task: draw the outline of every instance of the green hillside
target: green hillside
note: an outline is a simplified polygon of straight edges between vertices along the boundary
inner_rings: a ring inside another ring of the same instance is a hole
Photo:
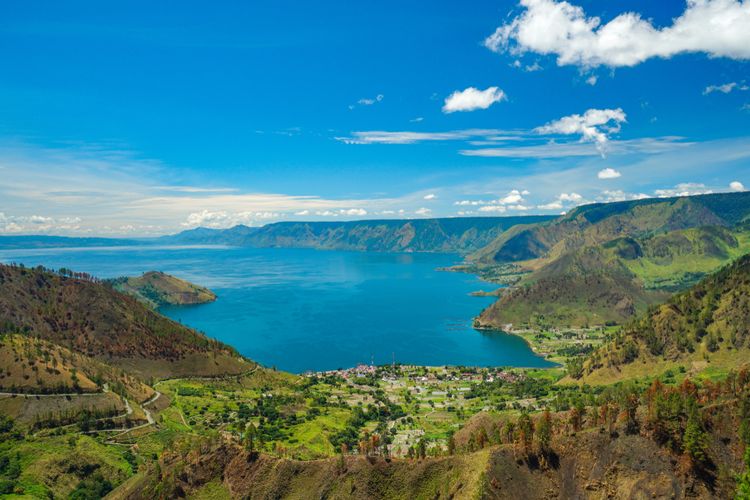
[[[243,371],[248,369],[248,364],[231,348],[158,314],[134,297],[122,294],[86,275],[67,271],[56,273],[43,269],[0,265],[0,326],[4,332],[25,334],[53,342],[76,352],[117,365],[145,376],[164,376],[176,374],[211,374]]]
[[[649,366],[663,366],[680,364],[704,368],[710,364],[715,369],[729,369],[741,359],[748,359],[750,344],[750,255],[746,255],[689,289],[674,296],[665,303],[651,308],[647,314],[626,326],[614,340],[597,351],[585,362],[582,374],[585,380],[597,380],[623,376],[628,373],[634,375],[648,371]]]
[[[487,275],[510,264],[487,264],[487,259],[527,259],[513,262],[514,268],[527,271],[521,280],[503,294],[499,300],[478,317],[476,325],[491,328],[555,326],[584,326],[624,322],[646,310],[647,306],[665,300],[668,293],[682,290],[740,256],[750,252],[750,231],[745,221],[750,210],[750,197],[745,193],[739,193],[661,200],[647,200],[580,207],[561,219],[531,227],[517,226],[483,250],[473,255],[474,265]]]
[[[732,227],[750,218],[750,192],[743,192],[661,199],[650,199],[581,206],[556,220],[525,228],[517,228],[502,235],[485,247],[470,255],[469,260],[486,264],[506,263],[534,259],[542,257],[553,258],[576,248],[604,243],[625,236],[642,237],[661,232],[705,226]]]

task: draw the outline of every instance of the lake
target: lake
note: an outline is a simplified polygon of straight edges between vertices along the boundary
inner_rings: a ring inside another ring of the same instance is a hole
[[[470,292],[495,287],[471,275],[435,270],[461,261],[460,256],[439,254],[392,254],[290,249],[267,249],[212,247],[162,247],[145,246],[72,249],[0,250],[0,261],[84,271],[103,278],[138,275],[148,270],[159,270],[210,288],[219,296],[212,304],[165,308],[160,311],[168,316],[233,346],[244,355],[265,365],[297,373],[309,370],[326,370],[366,363],[386,364],[394,361],[408,364],[540,367],[552,365],[533,353],[521,338],[503,333],[480,331],[472,328],[472,318],[493,301],[491,297],[471,297]]]

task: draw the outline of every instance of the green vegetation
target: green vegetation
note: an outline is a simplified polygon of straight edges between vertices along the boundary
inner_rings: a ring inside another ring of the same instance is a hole
[[[484,275],[509,276],[512,287],[480,315],[477,323],[484,327],[501,328],[511,325],[515,328],[532,328],[539,317],[557,326],[587,327],[613,322],[624,323],[645,312],[649,306],[663,302],[670,293],[686,289],[707,275],[750,251],[750,232],[746,222],[750,212],[750,197],[747,192],[660,200],[646,200],[580,207],[557,220],[528,227],[518,226],[502,235],[494,242],[470,257],[474,268],[481,269]],[[508,275],[509,266],[516,271]]]
[[[153,308],[157,308],[167,305],[187,305],[207,303],[216,300],[216,295],[208,289],[164,273],[156,271],[150,271],[139,277],[125,277],[109,280],[108,283],[117,291],[131,295]]]
[[[647,366],[662,362],[687,362],[731,366],[747,352],[749,337],[747,327],[750,321],[750,255],[738,259],[735,263],[708,277],[692,288],[676,295],[664,304],[653,308],[644,316],[628,325],[609,343],[593,353],[586,362],[582,375],[595,377],[601,372],[619,369],[625,365],[642,363]]]
[[[5,325],[5,331],[31,333],[36,337],[85,355],[145,376],[172,376],[184,373],[213,375],[230,372],[236,373],[248,370],[252,366],[239,357],[233,349],[200,333],[183,326],[157,313],[132,297],[119,293],[90,276],[64,269],[56,272],[40,268],[0,265],[0,325]]]
[[[81,273],[0,265],[0,388],[10,393],[0,395],[0,496],[43,498],[330,498],[541,498],[565,491],[570,496],[624,496],[636,492],[645,497],[675,497],[687,492],[698,498],[746,498],[750,489],[750,372],[746,366],[750,338],[750,255],[742,257],[748,246],[746,194],[679,200],[656,200],[580,208],[553,222],[513,227],[504,233],[499,255],[514,257],[534,254],[531,261],[494,267],[478,262],[486,277],[516,285],[480,316],[476,325],[495,327],[506,319],[535,350],[561,365],[550,369],[515,369],[467,367],[367,366],[299,376],[260,367],[237,356],[232,349],[170,321],[136,299]],[[170,281],[166,275],[153,275],[140,282],[142,296],[157,304],[152,279]],[[335,242],[335,225],[314,236],[316,242]],[[408,244],[414,250],[428,248],[418,230]],[[370,224],[365,236],[392,229]],[[694,284],[701,276],[731,261],[735,262]],[[462,229],[441,224],[453,238]]]

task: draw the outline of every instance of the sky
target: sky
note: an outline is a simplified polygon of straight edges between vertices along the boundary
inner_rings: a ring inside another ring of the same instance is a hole
[[[322,220],[558,214],[584,203],[744,190],[750,186],[750,0],[700,0],[680,1],[544,0],[451,2],[443,1],[324,1],[109,2],[5,0],[0,11],[0,234],[143,236],[166,234],[196,227],[256,226],[283,220]]]

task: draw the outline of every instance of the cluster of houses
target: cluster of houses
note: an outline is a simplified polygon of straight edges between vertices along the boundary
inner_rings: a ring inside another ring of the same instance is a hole
[[[348,381],[356,378],[380,375],[380,379],[385,382],[395,383],[404,376],[415,382],[420,382],[424,383],[446,381],[475,382],[486,382],[490,383],[499,380],[510,383],[514,383],[523,379],[524,375],[499,369],[495,370],[491,369],[487,372],[482,370],[462,370],[458,368],[445,367],[440,369],[430,369],[426,370],[422,367],[406,365],[398,365],[390,369],[386,367],[378,367],[372,364],[359,364],[352,368],[332,370],[320,372],[308,372],[304,375],[321,377],[332,376],[339,377]]]

